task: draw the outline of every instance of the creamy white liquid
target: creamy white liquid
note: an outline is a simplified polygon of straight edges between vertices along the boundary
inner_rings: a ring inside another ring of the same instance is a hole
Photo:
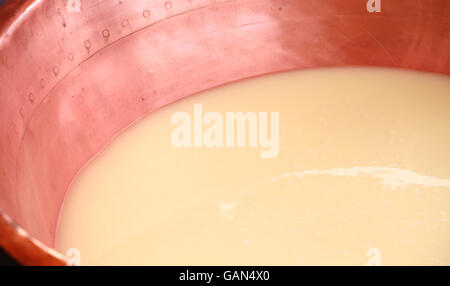
[[[80,250],[81,264],[88,265],[249,265],[363,265],[370,264],[393,265],[450,265],[450,77],[423,73],[383,69],[355,68],[337,68],[285,73],[256,78],[214,89],[169,105],[140,120],[117,138],[77,176],[67,195],[61,213],[56,239],[56,248],[63,253],[72,247]],[[175,148],[170,139],[176,126],[171,124],[172,115],[183,110],[194,118],[194,104],[202,104],[203,114],[216,111],[225,117],[225,112],[279,112],[279,150],[275,158],[260,158],[262,147],[221,147]]]

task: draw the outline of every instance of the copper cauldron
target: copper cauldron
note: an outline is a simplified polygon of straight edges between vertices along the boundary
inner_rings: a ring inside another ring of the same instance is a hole
[[[0,7],[0,246],[21,263],[28,265],[66,265],[66,257],[52,249],[57,221],[66,190],[80,168],[96,154],[118,133],[139,118],[173,101],[222,84],[259,75],[288,70],[332,66],[365,65],[411,69],[450,74],[450,2],[446,0],[408,0],[382,1],[379,10],[371,0],[132,0],[111,1],[90,0],[9,0]]]

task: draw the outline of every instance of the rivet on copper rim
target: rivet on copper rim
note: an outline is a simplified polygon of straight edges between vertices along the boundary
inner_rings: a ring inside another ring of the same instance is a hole
[[[143,13],[143,17],[145,18],[149,18],[151,16],[151,12],[148,10],[144,10]]]
[[[53,73],[55,77],[59,74],[59,70],[58,66],[54,66],[53,69]]]
[[[40,81],[40,85],[43,89],[46,85],[46,83],[45,79],[41,79]]]
[[[29,93],[28,95],[28,99],[32,104],[34,101],[34,94],[33,93]]]
[[[104,29],[102,32],[102,34],[104,38],[108,38],[110,35],[110,33],[108,29]]]

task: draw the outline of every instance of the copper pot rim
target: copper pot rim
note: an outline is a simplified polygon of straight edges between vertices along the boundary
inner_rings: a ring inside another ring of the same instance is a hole
[[[22,265],[35,265],[58,266],[68,265],[67,258],[55,250],[47,246],[27,233],[26,231],[19,226],[7,215],[0,209],[0,246],[10,255]]]

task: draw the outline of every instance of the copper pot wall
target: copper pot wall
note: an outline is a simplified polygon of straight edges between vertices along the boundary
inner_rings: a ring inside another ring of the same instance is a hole
[[[232,81],[264,74],[288,70],[329,66],[370,65],[422,70],[450,74],[450,2],[446,0],[415,1],[409,0],[381,1],[381,12],[368,13],[365,0],[148,0],[109,1],[81,0],[80,13],[75,5],[67,7],[67,0],[8,1],[0,10],[0,207],[0,245],[23,264],[61,265],[66,263],[63,256],[52,250],[57,219],[66,189],[79,169],[119,132],[144,115],[179,98]]]

